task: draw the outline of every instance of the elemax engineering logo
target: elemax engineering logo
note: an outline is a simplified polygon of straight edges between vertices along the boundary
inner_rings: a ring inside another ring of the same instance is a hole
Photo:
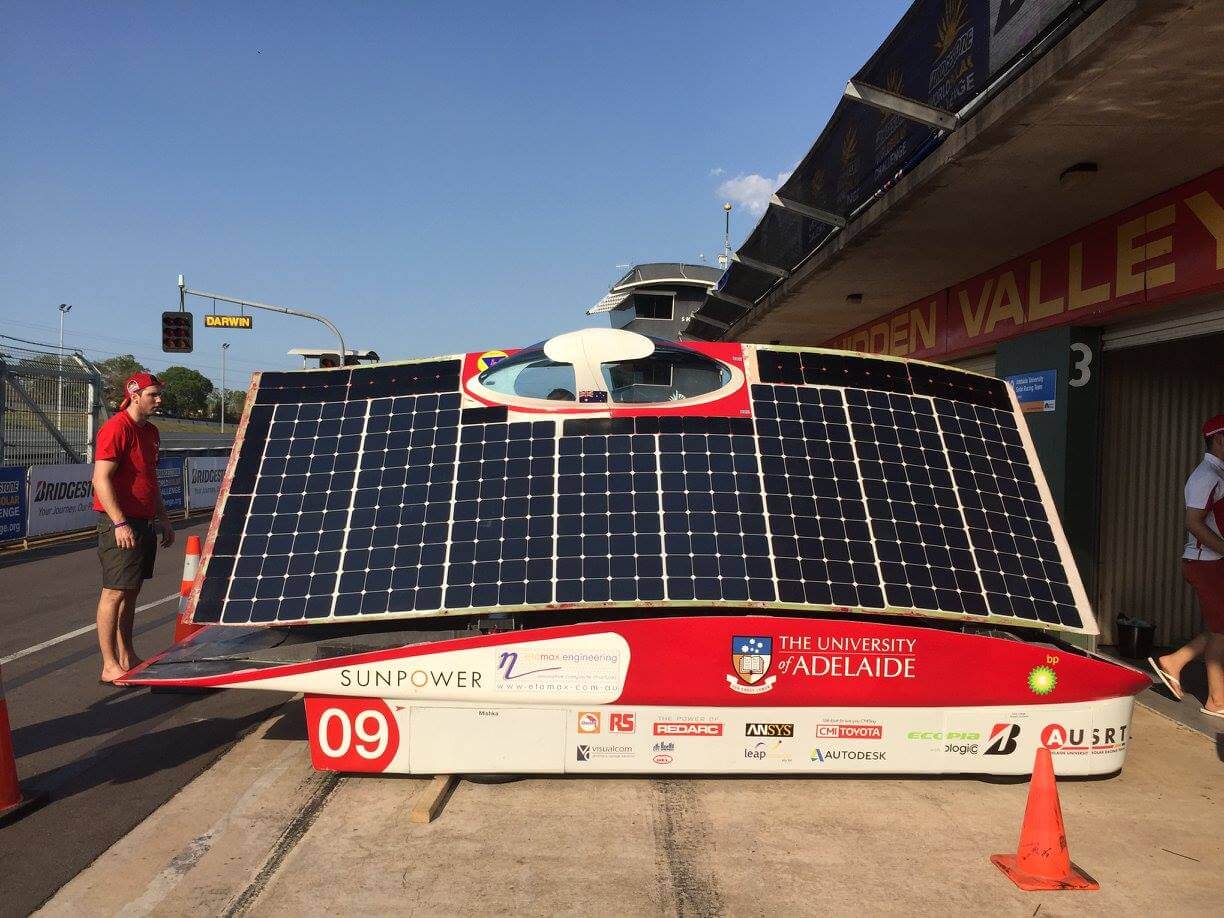
[[[706,737],[723,736],[723,723],[655,722],[653,729],[654,736],[701,736]]]
[[[758,636],[734,636],[732,640],[731,657],[734,674],[726,675],[728,685],[732,690],[742,694],[760,694],[770,691],[773,687],[777,676],[767,676],[772,658],[773,638]]]

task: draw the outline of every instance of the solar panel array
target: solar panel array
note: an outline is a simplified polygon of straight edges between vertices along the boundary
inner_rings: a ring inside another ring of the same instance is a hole
[[[826,353],[757,349],[749,418],[675,416],[561,418],[461,406],[459,360],[311,372],[263,374],[247,414],[243,438],[193,614],[194,621],[236,624],[389,617],[575,604],[749,604],[812,609],[906,610],[967,618],[999,616],[1036,626],[1086,627],[1003,382],[930,365]]]

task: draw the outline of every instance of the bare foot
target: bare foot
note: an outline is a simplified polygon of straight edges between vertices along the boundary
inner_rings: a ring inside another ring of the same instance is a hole
[[[112,670],[108,669],[104,669],[99,677],[99,681],[103,683],[111,683],[120,678],[124,675],[126,671],[122,669],[116,669]]]
[[[128,672],[143,664],[144,661],[141,658],[133,656],[128,660],[121,660],[120,665],[125,667],[124,672]]]

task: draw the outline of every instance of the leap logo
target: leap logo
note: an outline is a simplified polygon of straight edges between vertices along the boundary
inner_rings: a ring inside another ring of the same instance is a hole
[[[984,754],[989,755],[1009,755],[1016,750],[1021,729],[1019,725],[1008,723],[999,723],[992,728],[989,741]]]

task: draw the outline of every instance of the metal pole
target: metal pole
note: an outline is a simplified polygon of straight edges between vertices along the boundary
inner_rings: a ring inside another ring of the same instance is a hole
[[[57,367],[57,400],[56,423],[57,428],[62,428],[62,398],[63,364],[64,355],[63,350],[63,332],[65,315],[73,308],[70,304],[61,303],[58,308],[60,314],[59,329],[59,341]]]
[[[242,306],[246,306],[314,320],[323,324],[337,336],[340,347],[340,360],[342,367],[345,363],[347,354],[345,342],[343,337],[336,325],[322,315],[277,305],[260,303],[247,299],[241,299],[217,293],[194,290],[186,287],[183,275],[179,275],[178,281],[181,303],[187,294],[220,300]]]
[[[221,344],[221,418],[220,431],[223,435],[225,431],[226,391],[226,353],[230,344],[226,342]]]

